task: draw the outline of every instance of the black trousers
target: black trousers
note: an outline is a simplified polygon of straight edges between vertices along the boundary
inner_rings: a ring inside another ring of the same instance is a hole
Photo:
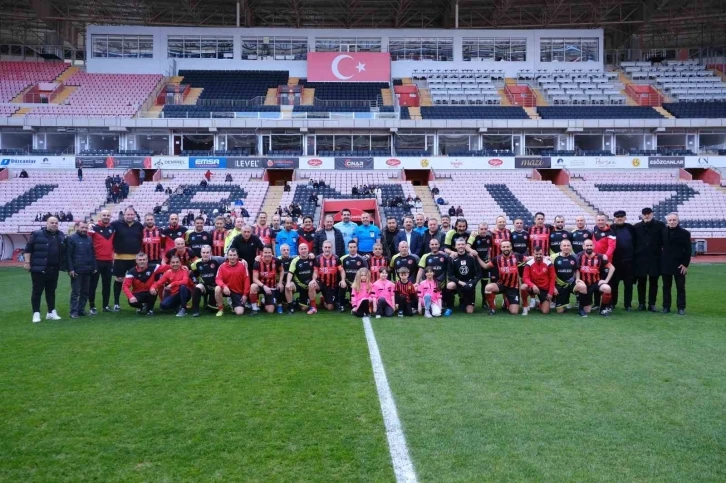
[[[138,292],[132,294],[137,300],[136,304],[129,302],[129,306],[137,308],[142,308],[142,304],[147,304],[147,310],[153,310],[155,303],[157,299],[157,295],[151,295],[150,292]]]
[[[407,316],[411,316],[417,312],[418,306],[418,299],[417,295],[410,295],[408,299],[399,294],[395,294],[395,302],[398,306],[398,310]]]
[[[616,268],[610,284],[612,291],[612,305],[613,307],[617,306],[619,294],[619,286],[621,282],[624,284],[624,307],[626,308],[631,307],[633,295],[633,280],[634,282],[632,262],[625,262],[619,264]]]
[[[91,272],[82,274],[76,274],[76,278],[71,278],[70,312],[73,314],[84,313],[86,305],[89,298],[89,289],[92,276]]]
[[[31,298],[31,304],[33,312],[40,312],[41,297],[45,292],[45,298],[48,312],[55,310],[56,291],[59,275],[59,267],[52,266],[47,268],[45,272],[31,272],[32,287]]]
[[[366,315],[366,314],[370,314],[372,307],[371,308],[370,303],[368,300],[364,300],[359,304],[358,308],[353,311],[353,315],[357,317],[362,317]]]
[[[111,288],[113,261],[97,261],[97,272],[92,275],[90,283],[90,288],[88,300],[91,308],[96,308],[95,298],[96,300],[96,292],[99,280],[101,280],[102,286],[102,306],[105,307],[109,305]]]
[[[188,287],[184,286],[180,286],[177,294],[172,295],[168,295],[161,300],[160,305],[161,310],[171,310],[169,309],[177,310],[180,308],[186,308],[187,303],[191,297],[191,292]]]
[[[686,276],[681,274],[670,275],[662,274],[663,282],[663,308],[670,309],[672,304],[672,294],[671,294],[673,279],[675,279],[676,291],[676,306],[678,310],[685,310],[686,306]]]
[[[209,305],[210,300],[215,303],[211,304],[216,306],[214,290],[215,290],[215,287],[211,287],[205,286],[205,292],[203,293],[199,288],[195,286],[192,290],[192,311],[197,313],[200,309],[200,302],[204,299],[205,306]]]
[[[646,305],[646,284],[648,288],[647,305],[649,307],[655,305],[658,291],[658,283],[659,275],[654,276],[645,276],[637,277],[637,282],[638,286],[637,290],[638,296],[638,301],[639,305]]]

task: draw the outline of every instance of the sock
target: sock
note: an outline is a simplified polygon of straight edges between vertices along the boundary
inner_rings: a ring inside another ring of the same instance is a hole
[[[252,305],[256,305],[258,301],[258,294],[256,293],[251,293],[250,296],[250,300]]]
[[[496,294],[494,293],[487,293],[486,295],[486,299],[490,309],[493,309],[495,306],[495,302]]]
[[[114,281],[113,293],[114,295],[114,303],[115,305],[119,305],[120,294],[122,290],[122,282]]]
[[[578,304],[578,308],[580,309],[584,309],[585,303],[584,305],[585,295],[583,294],[578,294],[577,296]]]
[[[527,290],[520,290],[520,294],[522,305],[523,307],[528,308],[529,308],[529,299],[528,295],[529,295]]]
[[[217,306],[218,310],[224,310],[224,305],[222,304]]]
[[[314,298],[310,300],[310,306],[313,308],[317,309],[317,298]]]
[[[603,293],[601,297],[601,302],[603,307],[608,307],[611,301],[611,294],[609,293]]]

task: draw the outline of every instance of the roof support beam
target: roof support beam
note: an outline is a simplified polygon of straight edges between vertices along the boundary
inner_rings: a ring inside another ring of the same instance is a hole
[[[30,4],[38,19],[42,21],[52,30],[56,32],[62,41],[69,43],[72,47],[77,47],[78,37],[78,33],[72,22],[58,18],[59,13],[51,4],[48,0],[30,0]]]

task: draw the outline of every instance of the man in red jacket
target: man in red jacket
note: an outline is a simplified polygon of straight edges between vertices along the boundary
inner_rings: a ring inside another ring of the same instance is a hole
[[[183,317],[186,315],[186,308],[187,304],[190,299],[193,287],[193,283],[191,279],[189,270],[183,266],[179,257],[175,255],[170,258],[171,269],[165,272],[158,282],[150,289],[151,295],[157,295],[160,291],[162,294],[162,300],[159,307],[164,310],[178,310],[176,316]]]
[[[606,215],[602,214],[598,214],[596,218],[596,225],[593,231],[594,253],[600,255],[604,256],[605,261],[612,262],[613,257],[616,247],[616,238],[615,234],[608,223]],[[600,292],[596,291],[594,295],[594,309],[600,309]],[[604,269],[604,273],[607,273],[607,269]]]
[[[534,257],[525,264],[523,276],[523,283],[520,287],[520,292],[523,308],[522,315],[527,316],[529,310],[528,297],[531,294],[539,299],[541,312],[545,314],[549,313],[551,302],[556,294],[555,282],[556,276],[554,266],[550,260],[544,258],[544,247],[540,245],[534,246]]]
[[[232,302],[232,307],[235,314],[241,316],[244,312],[244,307],[250,292],[250,279],[247,264],[245,260],[239,258],[238,251],[234,248],[230,248],[227,252],[227,261],[219,267],[215,281],[216,283],[215,294],[218,310],[216,316],[221,317],[224,313],[224,297],[230,297]]]
[[[130,306],[137,308],[137,314],[152,316],[154,314],[153,309],[157,298],[156,294],[151,294],[150,292],[154,284],[155,275],[158,270],[159,266],[154,264],[150,265],[148,262],[148,255],[144,253],[139,253],[136,257],[136,266],[128,271],[124,279],[122,287],[123,292],[127,296]]]
[[[111,224],[111,213],[107,210],[102,210],[100,216],[100,220],[89,230],[88,234],[91,238],[93,243],[97,266],[97,271],[92,275],[91,279],[89,295],[90,315],[97,315],[96,302],[96,293],[99,280],[101,280],[102,286],[102,306],[104,312],[111,312],[110,304],[111,285],[113,270],[113,244],[115,231]]]

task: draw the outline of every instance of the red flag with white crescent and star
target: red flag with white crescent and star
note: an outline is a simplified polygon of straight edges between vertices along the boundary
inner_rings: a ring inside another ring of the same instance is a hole
[[[389,82],[391,74],[390,53],[320,52],[309,52],[307,58],[307,81],[312,82]]]

